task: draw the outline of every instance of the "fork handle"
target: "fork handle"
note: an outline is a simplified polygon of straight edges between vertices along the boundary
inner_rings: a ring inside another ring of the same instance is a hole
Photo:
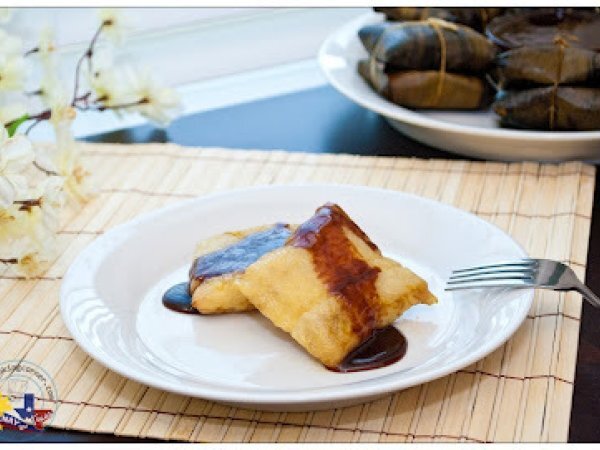
[[[574,288],[590,303],[597,308],[600,308],[600,297],[599,297],[592,292],[587,286],[582,283],[578,283]]]

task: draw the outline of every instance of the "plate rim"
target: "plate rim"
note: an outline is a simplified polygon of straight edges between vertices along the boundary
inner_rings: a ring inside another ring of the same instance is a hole
[[[196,202],[218,200],[219,198],[283,188],[343,189],[363,191],[382,194],[403,196],[451,211],[492,229],[508,238],[524,258],[527,254],[523,247],[506,232],[496,225],[470,212],[449,204],[415,194],[391,189],[343,183],[291,183],[272,185],[258,185],[221,191],[186,199],[139,215],[128,221],[111,228],[84,247],[70,265],[62,280],[59,293],[59,302],[61,318],[76,344],[97,362],[124,377],[160,390],[222,403],[245,405],[256,408],[274,406],[278,408],[287,405],[301,406],[308,405],[315,409],[319,409],[315,405],[330,402],[348,402],[355,398],[354,404],[364,399],[373,398],[426,383],[453,373],[482,359],[507,342],[524,322],[533,302],[534,290],[522,290],[523,294],[522,305],[515,318],[506,328],[501,338],[484,344],[479,350],[437,370],[429,370],[425,376],[419,374],[397,380],[392,379],[380,384],[374,383],[370,386],[362,386],[356,396],[346,392],[353,383],[332,387],[307,389],[294,392],[285,391],[269,392],[262,391],[242,392],[225,388],[203,387],[197,386],[187,387],[165,383],[161,378],[157,379],[149,374],[138,372],[108,355],[108,361],[95,347],[91,339],[79,331],[68,317],[66,310],[69,301],[68,288],[73,274],[95,249],[107,240],[169,211],[185,207]],[[96,294],[95,300],[103,300]],[[298,410],[296,408],[282,410]]]
[[[387,118],[400,122],[423,128],[435,129],[446,133],[457,134],[467,133],[481,137],[487,137],[497,139],[519,139],[527,141],[579,141],[586,142],[592,139],[600,139],[600,130],[582,131],[551,131],[510,129],[502,128],[487,128],[444,121],[429,117],[419,112],[397,105],[382,97],[372,100],[359,95],[353,90],[346,87],[333,73],[325,62],[328,56],[332,56],[329,50],[337,39],[351,32],[355,34],[360,26],[369,23],[374,23],[377,18],[384,18],[383,14],[372,12],[368,12],[342,25],[328,35],[319,48],[317,59],[319,67],[331,85],[342,94],[356,103]]]

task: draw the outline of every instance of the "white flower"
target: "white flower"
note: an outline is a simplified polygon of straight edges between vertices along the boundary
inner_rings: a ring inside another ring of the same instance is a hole
[[[19,213],[17,205],[12,204],[7,207],[0,207],[0,244],[12,242],[15,236],[19,233],[21,228],[18,225],[17,217]]]
[[[27,180],[23,173],[26,168],[32,164],[34,157],[33,149],[30,142],[23,136],[17,135],[18,136],[5,140],[0,147],[0,208],[7,208],[27,190]]]
[[[50,177],[61,181],[57,184],[51,183],[52,187],[45,189],[52,189],[52,191],[44,192],[37,198],[32,198],[30,203],[21,207],[20,214],[25,218],[21,221],[20,228],[24,235],[38,248],[47,248],[53,240],[60,223],[60,213],[63,203],[62,180],[60,177]]]
[[[0,54],[11,56],[21,55],[23,52],[23,44],[21,39],[17,36],[12,35],[0,28]]]
[[[14,176],[10,178],[6,176],[0,175],[0,208],[4,209],[12,205],[16,197],[18,189],[23,189],[22,178],[15,180]],[[19,182],[21,183],[17,186],[14,184]]]
[[[16,273],[28,277],[39,275],[46,269],[51,258],[55,253],[55,239],[56,229],[48,229],[43,226],[43,216],[41,208],[36,207],[28,211],[15,210],[9,213],[10,217],[5,220],[2,219],[2,210],[0,210],[0,224],[4,225],[0,229],[0,259]]]
[[[33,277],[42,273],[47,269],[48,265],[48,260],[42,256],[39,251],[32,251],[20,256],[16,265],[15,270],[20,274],[27,278]]]
[[[58,105],[63,105],[70,102],[69,95],[65,89],[65,87],[57,77],[55,72],[50,67],[44,66],[45,70],[41,81],[40,88],[41,93],[40,97],[42,101],[48,108],[53,109]]]
[[[128,65],[113,67],[107,67],[97,70],[90,79],[90,84],[98,102],[103,106],[111,109],[116,113],[138,113],[161,126],[166,126],[179,114],[182,108],[180,98],[175,90],[158,85],[148,71],[142,71]]]
[[[80,152],[72,134],[71,125],[76,115],[75,109],[68,105],[56,105],[52,110],[50,122],[53,125],[56,139],[56,150],[53,156],[55,170],[53,167],[50,171],[56,172],[64,179],[64,189],[69,196],[77,201],[82,203],[87,201],[94,193],[94,187],[90,180],[90,173],[83,165],[80,160]]]
[[[0,208],[0,258],[14,260],[12,264],[18,273],[32,275],[39,272],[40,265],[43,261],[42,255],[49,255],[54,251],[55,236],[60,224],[60,213],[64,198],[62,190],[63,180],[58,176],[46,177],[34,188],[29,191],[26,199],[19,200],[8,208]]]
[[[16,91],[21,90],[25,87],[26,69],[25,59],[23,56],[23,43],[19,37],[10,34],[0,28],[0,91]]]
[[[93,66],[95,70],[101,70],[108,69],[112,68],[115,64],[114,47],[109,45],[99,45],[99,44],[94,47],[92,58]]]
[[[64,185],[64,180],[62,177],[53,175],[46,177],[37,184],[30,194],[30,197],[39,200],[39,205],[42,209],[49,208],[59,208],[63,206],[64,202],[64,193],[63,189]]]
[[[60,213],[64,197],[62,190],[63,179],[58,176],[45,177],[35,188],[29,190],[27,198],[18,200],[8,208],[0,208],[0,258],[12,261],[11,265],[16,272],[26,276],[35,275],[44,269],[44,262],[48,259],[45,255],[49,256],[54,252],[55,236],[60,224]]]
[[[6,24],[10,21],[13,15],[13,9],[11,8],[2,7],[1,9],[0,7],[0,23]]]
[[[39,169],[47,174],[54,174],[58,173],[58,169],[56,165],[56,161],[52,157],[50,153],[49,148],[37,148],[35,152],[35,164]]]
[[[99,11],[99,16],[102,26],[102,33],[106,35],[113,43],[121,43],[130,26],[129,23],[120,9],[106,8]]]
[[[49,27],[44,27],[41,32],[39,42],[37,47],[39,54],[43,56],[47,56],[55,52],[56,50],[54,31]]]
[[[48,76],[49,72],[55,73],[56,69],[56,49],[54,32],[50,27],[46,27],[41,31],[37,49],[37,53],[43,66],[45,72],[45,76]]]
[[[14,91],[21,90],[25,87],[26,73],[26,66],[25,59],[20,55],[12,55],[4,53],[0,53],[0,91]]]
[[[25,137],[21,135],[18,135],[4,141],[0,150],[0,173],[17,173],[23,171],[26,167],[32,163],[34,155],[31,142]]]
[[[33,163],[36,156],[31,142],[21,134],[10,138],[0,135],[0,259],[17,273],[29,277],[39,274],[44,270],[55,243],[55,236],[59,226],[60,213],[64,199],[62,178],[57,176],[48,176],[33,168]]]
[[[135,100],[127,91],[123,80],[124,76],[114,64],[114,56],[112,47],[108,46],[102,46],[96,48],[92,56],[93,73],[88,73],[88,81],[90,88],[95,96],[95,100],[108,108],[118,104],[128,103]]]
[[[167,126],[181,111],[182,107],[180,98],[176,91],[172,89],[158,85],[153,79],[148,71],[142,71],[131,68],[125,72],[124,83],[136,99],[139,104],[128,110],[129,111],[133,110],[140,113],[143,116],[161,126]]]
[[[23,116],[27,113],[26,105],[22,102],[18,101],[8,103],[0,104],[0,123],[5,125]]]
[[[64,179],[58,176],[53,176],[46,178],[42,184],[42,194],[40,197],[40,206],[43,216],[43,224],[44,228],[53,234],[58,230],[60,217],[60,212],[65,202]]]
[[[0,29],[0,91],[7,91],[22,90],[24,86],[26,75],[26,65],[22,49],[22,42],[20,38],[12,35]]]
[[[24,238],[22,242],[28,242],[28,247],[42,248],[45,242],[52,239],[44,223],[44,214],[39,206],[23,207],[19,210],[20,231],[23,238]],[[18,246],[14,246],[13,249],[19,248]],[[14,249],[12,254],[16,254]]]
[[[66,103],[57,103],[52,105],[50,121],[54,124],[60,124],[65,123],[69,126],[71,125],[76,116],[76,110],[71,106]]]
[[[71,152],[60,152],[58,164],[60,174],[64,179],[65,191],[75,200],[81,203],[87,202],[95,193],[95,188],[90,179],[90,173],[87,169],[81,162],[78,157]]]
[[[14,184],[15,180],[2,175],[0,175],[0,209],[5,209],[12,205],[15,199],[17,192],[17,190]],[[21,179],[16,181],[22,181]],[[22,188],[22,182],[20,186]]]
[[[90,86],[95,95],[97,100],[104,106],[111,108],[118,105],[123,105],[133,103],[137,101],[134,93],[128,90],[123,80],[118,71],[112,68],[97,69],[90,79]]]
[[[40,199],[40,204],[43,210],[50,209],[57,209],[62,207],[64,203],[64,193],[63,189],[64,183],[64,179],[59,176],[47,176],[37,187],[38,194],[36,197]]]

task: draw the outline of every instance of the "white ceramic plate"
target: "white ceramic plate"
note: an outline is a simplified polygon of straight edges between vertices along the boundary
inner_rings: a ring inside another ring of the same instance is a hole
[[[444,281],[452,269],[476,264],[525,257],[524,251],[503,231],[475,216],[437,202],[398,192],[362,187],[330,185],[307,185],[299,186],[271,186],[232,191],[179,203],[146,215],[106,232],[83,250],[66,274],[61,288],[61,312],[65,323],[78,344],[98,361],[122,375],[154,387],[191,396],[260,409],[293,410],[328,408],[357,403],[446,375],[478,360],[503,343],[517,328],[528,312],[534,294],[526,290],[500,290],[443,292]],[[338,202],[384,252],[423,276],[439,299],[437,306],[414,306],[395,323],[408,339],[408,351],[404,358],[391,366],[369,371],[346,374],[330,372],[258,313],[213,316],[186,315],[163,308],[161,294],[174,283],[185,281],[196,242],[217,233],[278,221],[298,223],[310,217],[316,208],[327,201]]]
[[[499,127],[494,113],[490,111],[463,112],[441,111],[413,111],[396,105],[375,93],[358,74],[356,69],[358,61],[367,57],[367,53],[360,42],[357,34],[359,29],[366,24],[383,20],[383,14],[371,13],[350,22],[339,29],[326,39],[319,52],[319,63],[326,76],[333,86],[350,99],[366,108],[385,116],[389,123],[404,134],[431,146],[465,155],[487,159],[514,160],[547,160],[596,159],[600,157],[600,131],[578,132],[547,132],[504,129]]]

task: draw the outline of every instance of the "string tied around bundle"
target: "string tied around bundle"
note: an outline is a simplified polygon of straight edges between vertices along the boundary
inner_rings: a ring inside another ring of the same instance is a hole
[[[440,58],[439,75],[434,98],[431,106],[436,106],[441,98],[443,91],[445,79],[447,63],[447,43],[444,34],[444,30],[458,31],[458,28],[456,24],[434,17],[429,17],[416,21],[403,22],[391,25],[384,29],[377,39],[369,56],[368,65],[369,77],[373,86],[378,93],[383,94],[387,85],[387,79],[378,69],[378,56],[383,57],[385,36],[390,32],[401,28],[411,24],[420,23],[430,25],[437,35],[440,45]]]
[[[454,24],[441,19],[431,17],[425,20],[426,23],[430,24],[437,34],[440,44],[440,59],[439,78],[433,103],[433,106],[437,105],[442,95],[445,80],[447,61],[447,43],[443,31],[448,30],[457,31],[458,27]]]
[[[549,110],[549,129],[554,130],[557,119],[558,110],[557,106],[558,90],[562,76],[564,61],[565,50],[569,45],[568,41],[561,35],[559,34],[554,37],[553,43],[558,47],[558,57],[556,67],[556,71],[551,98],[551,102]]]

